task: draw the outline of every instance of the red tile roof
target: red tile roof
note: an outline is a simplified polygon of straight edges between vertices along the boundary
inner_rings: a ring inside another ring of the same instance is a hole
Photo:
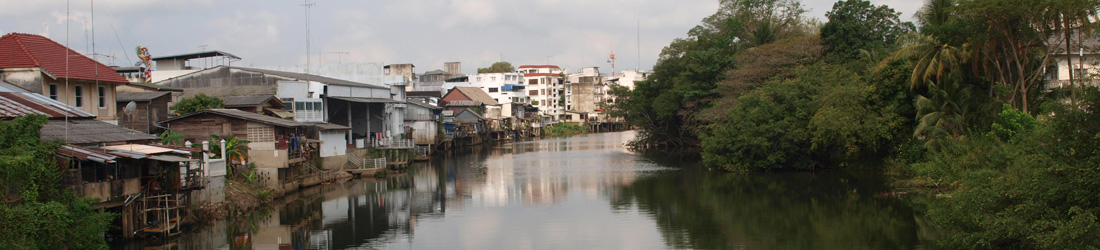
[[[0,68],[25,68],[38,67],[58,78],[63,78],[89,80],[97,80],[105,82],[128,83],[127,79],[123,77],[111,68],[66,47],[48,38],[38,35],[19,33],[10,33],[0,37]],[[66,64],[66,54],[70,57]]]
[[[526,73],[525,72],[524,77],[544,77],[542,76],[551,77],[561,77],[562,75],[563,74],[549,73]]]
[[[533,68],[547,68],[560,69],[558,66],[554,65],[523,65],[518,68],[518,69]]]

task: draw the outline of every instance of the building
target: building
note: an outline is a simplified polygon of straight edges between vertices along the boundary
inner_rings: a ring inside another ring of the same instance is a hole
[[[312,174],[309,160],[316,152],[315,148],[307,145],[307,124],[289,120],[233,109],[209,109],[181,115],[164,121],[162,126],[184,135],[187,141],[202,141],[214,134],[227,138],[231,136],[249,141],[248,160],[256,166],[258,175],[267,187],[281,193],[298,189],[302,183],[302,177]],[[247,164],[243,162],[231,163],[233,166]]]
[[[602,93],[600,91],[602,88],[603,82],[597,67],[583,68],[579,73],[569,74],[565,83],[565,110],[582,113],[592,113],[600,109],[599,103],[601,102]]]
[[[411,64],[391,64],[389,65],[385,65],[383,69],[385,76],[393,76],[404,77],[404,82],[411,83],[407,86],[406,91],[414,91],[414,87],[418,81],[418,77],[415,72],[415,65]]]
[[[531,99],[527,96],[526,85],[522,84],[520,73],[484,73],[469,76],[463,81],[454,81],[445,83],[443,88],[445,92],[457,87],[472,87],[479,88],[486,93],[497,103],[510,103],[514,102],[529,103]]]
[[[228,96],[223,98],[225,108],[232,109],[236,109],[248,112],[266,114],[284,118],[294,118],[293,114],[287,110],[287,108],[281,100],[273,95],[255,95],[253,96]]]
[[[411,99],[408,101],[409,107],[406,119],[406,126],[411,130],[410,134],[413,140],[416,145],[424,145],[431,146],[439,144],[442,139],[440,135],[443,131],[441,124],[442,118],[441,119],[442,108],[420,101]]]
[[[1100,40],[1085,38],[1083,43],[1074,41],[1070,45],[1069,55],[1067,55],[1063,41],[1050,41],[1059,43],[1054,45],[1055,50],[1051,57],[1053,63],[1046,71],[1047,88],[1050,89],[1070,87],[1071,85],[1084,86],[1100,86],[1100,78],[1097,78],[1097,74],[1100,70]],[[1069,81],[1072,73],[1073,82]]]
[[[157,92],[121,92],[117,93],[116,101],[119,115],[119,126],[128,128],[150,134],[158,134],[164,130],[157,127],[161,121],[168,119],[170,112],[169,108],[172,96],[172,92],[162,91]],[[128,111],[132,105],[133,109]]]
[[[523,78],[530,100],[530,104],[538,109],[539,115],[548,115],[554,117],[559,117],[564,114],[564,71],[556,65],[522,65],[518,69]]]
[[[128,85],[129,81],[109,67],[43,36],[19,33],[11,33],[0,37],[0,80],[17,86],[30,92],[37,93],[92,114],[96,119],[115,124],[118,118],[115,98],[116,86]]]

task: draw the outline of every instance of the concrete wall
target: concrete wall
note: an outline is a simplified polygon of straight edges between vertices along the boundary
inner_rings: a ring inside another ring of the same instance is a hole
[[[116,201],[123,198],[127,195],[140,194],[141,188],[140,178],[131,178],[129,179],[115,180],[107,182],[100,182],[88,183],[81,186],[81,196],[89,198],[96,198],[101,202]]]
[[[412,136],[415,144],[419,145],[423,145],[434,144],[438,143],[438,139],[440,126],[438,121],[411,121],[410,126],[413,130]]]
[[[345,137],[345,131],[320,131],[320,140],[322,141],[320,144],[320,156],[323,157],[337,156],[346,154],[347,141]]]

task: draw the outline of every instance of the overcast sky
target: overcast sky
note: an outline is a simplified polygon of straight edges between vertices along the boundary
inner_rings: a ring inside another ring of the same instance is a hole
[[[311,10],[311,61],[327,63],[350,62],[414,63],[418,73],[443,68],[443,62],[461,61],[464,72],[471,73],[502,59],[517,66],[527,64],[553,64],[575,70],[582,67],[597,66],[606,74],[612,66],[605,61],[612,51],[617,54],[616,71],[638,68],[651,69],[662,48],[678,37],[685,37],[687,31],[718,8],[718,0],[538,0],[526,1],[504,0],[375,0],[359,1],[315,0]],[[228,1],[200,0],[94,0],[94,45],[99,60],[113,65],[134,65],[134,46],[145,45],[154,57],[208,50],[222,50],[244,58],[234,65],[270,66],[303,65],[306,59],[306,28],[303,1],[240,0]],[[0,0],[0,33],[20,32],[44,35],[62,44],[66,43],[66,0]],[[69,29],[67,43],[74,49],[83,53],[91,51],[91,1],[69,1]],[[924,0],[870,0],[875,4],[885,4],[901,12],[903,19],[909,20]],[[827,0],[806,0],[802,3],[811,9],[812,17],[822,20],[835,1]]]

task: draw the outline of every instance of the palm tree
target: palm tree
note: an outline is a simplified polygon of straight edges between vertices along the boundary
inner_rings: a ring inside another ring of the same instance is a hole
[[[222,158],[228,159],[232,162],[236,162],[242,164],[248,160],[248,152],[250,149],[248,145],[251,141],[240,139],[230,134],[223,138],[217,135],[210,135],[211,141],[216,142],[210,149],[214,152],[215,156],[221,157],[221,153],[220,145],[217,145],[224,139],[226,142],[226,152],[227,156]]]
[[[952,70],[958,69],[967,63],[971,55],[968,43],[961,46],[954,46],[940,41],[929,35],[917,33],[910,33],[898,38],[902,47],[892,55],[892,59],[907,58],[916,58],[910,79],[911,89],[918,89],[922,83],[935,83],[940,81],[942,77]],[[883,60],[879,67],[884,66],[885,63],[894,60]]]

